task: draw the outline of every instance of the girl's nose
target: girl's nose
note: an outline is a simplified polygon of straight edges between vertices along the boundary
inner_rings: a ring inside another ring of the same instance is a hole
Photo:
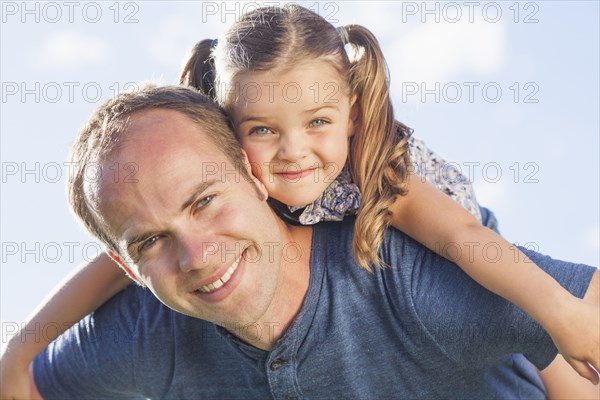
[[[309,141],[305,133],[295,132],[283,134],[280,140],[278,152],[278,159],[291,162],[296,162],[307,156],[309,152]]]

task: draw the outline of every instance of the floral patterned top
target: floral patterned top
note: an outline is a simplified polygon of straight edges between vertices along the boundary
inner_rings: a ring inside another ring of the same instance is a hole
[[[476,218],[481,222],[482,218],[478,202],[477,202],[472,184],[467,177],[461,174],[460,170],[450,163],[428,148],[422,140],[411,137],[408,144],[409,145],[410,159],[414,167],[420,176],[446,194],[472,214]]]
[[[360,207],[360,192],[356,184],[352,183],[347,164],[338,177],[328,186],[320,197],[312,203],[303,207],[297,207],[287,206],[273,199],[269,199],[271,206],[285,218],[301,225],[311,225],[323,221],[341,221],[345,215],[355,215]],[[456,167],[445,160],[427,147],[423,141],[411,136],[408,142],[410,159],[413,169],[424,179],[435,186],[462,206],[481,222],[482,218],[472,185],[468,178],[464,177]]]

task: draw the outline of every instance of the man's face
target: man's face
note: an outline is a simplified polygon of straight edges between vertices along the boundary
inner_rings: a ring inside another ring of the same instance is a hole
[[[102,165],[103,175],[97,190],[100,211],[121,249],[121,254],[127,257],[126,263],[141,282],[147,286],[164,304],[179,312],[223,325],[254,322],[264,315],[272,302],[280,278],[281,232],[276,218],[254,186],[243,178],[226,157],[200,128],[184,115],[171,110],[151,110],[134,115],[132,124],[120,146]]]

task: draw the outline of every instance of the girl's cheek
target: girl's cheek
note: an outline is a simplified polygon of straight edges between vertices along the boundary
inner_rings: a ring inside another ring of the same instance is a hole
[[[264,170],[263,169],[267,163],[264,162],[263,157],[264,156],[263,152],[259,151],[253,146],[244,146],[242,143],[242,147],[246,154],[251,167],[251,171],[254,176],[262,182],[263,178],[267,175],[268,171]]]
[[[252,174],[262,183],[265,184],[265,181],[267,174],[264,173],[261,166],[259,163],[250,161],[251,169]]]

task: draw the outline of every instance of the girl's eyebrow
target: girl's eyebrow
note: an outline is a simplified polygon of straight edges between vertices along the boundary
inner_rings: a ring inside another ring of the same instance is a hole
[[[305,110],[303,113],[307,114],[312,113],[310,114],[315,113],[324,109],[329,108],[339,111],[339,107],[338,106],[334,104],[330,105],[329,104],[327,105],[321,105],[314,108],[313,109]]]
[[[238,126],[248,121],[262,121],[260,122],[267,121],[275,116],[263,116],[247,115],[240,119],[241,120],[235,124]],[[337,104],[327,104],[325,105],[320,105],[314,108],[302,111],[302,114],[313,114],[324,109],[329,108],[339,112],[339,108]]]
[[[238,126],[246,122],[251,120],[260,121],[264,121],[269,119],[271,117],[267,116],[257,116],[250,115],[243,117],[237,124]]]

